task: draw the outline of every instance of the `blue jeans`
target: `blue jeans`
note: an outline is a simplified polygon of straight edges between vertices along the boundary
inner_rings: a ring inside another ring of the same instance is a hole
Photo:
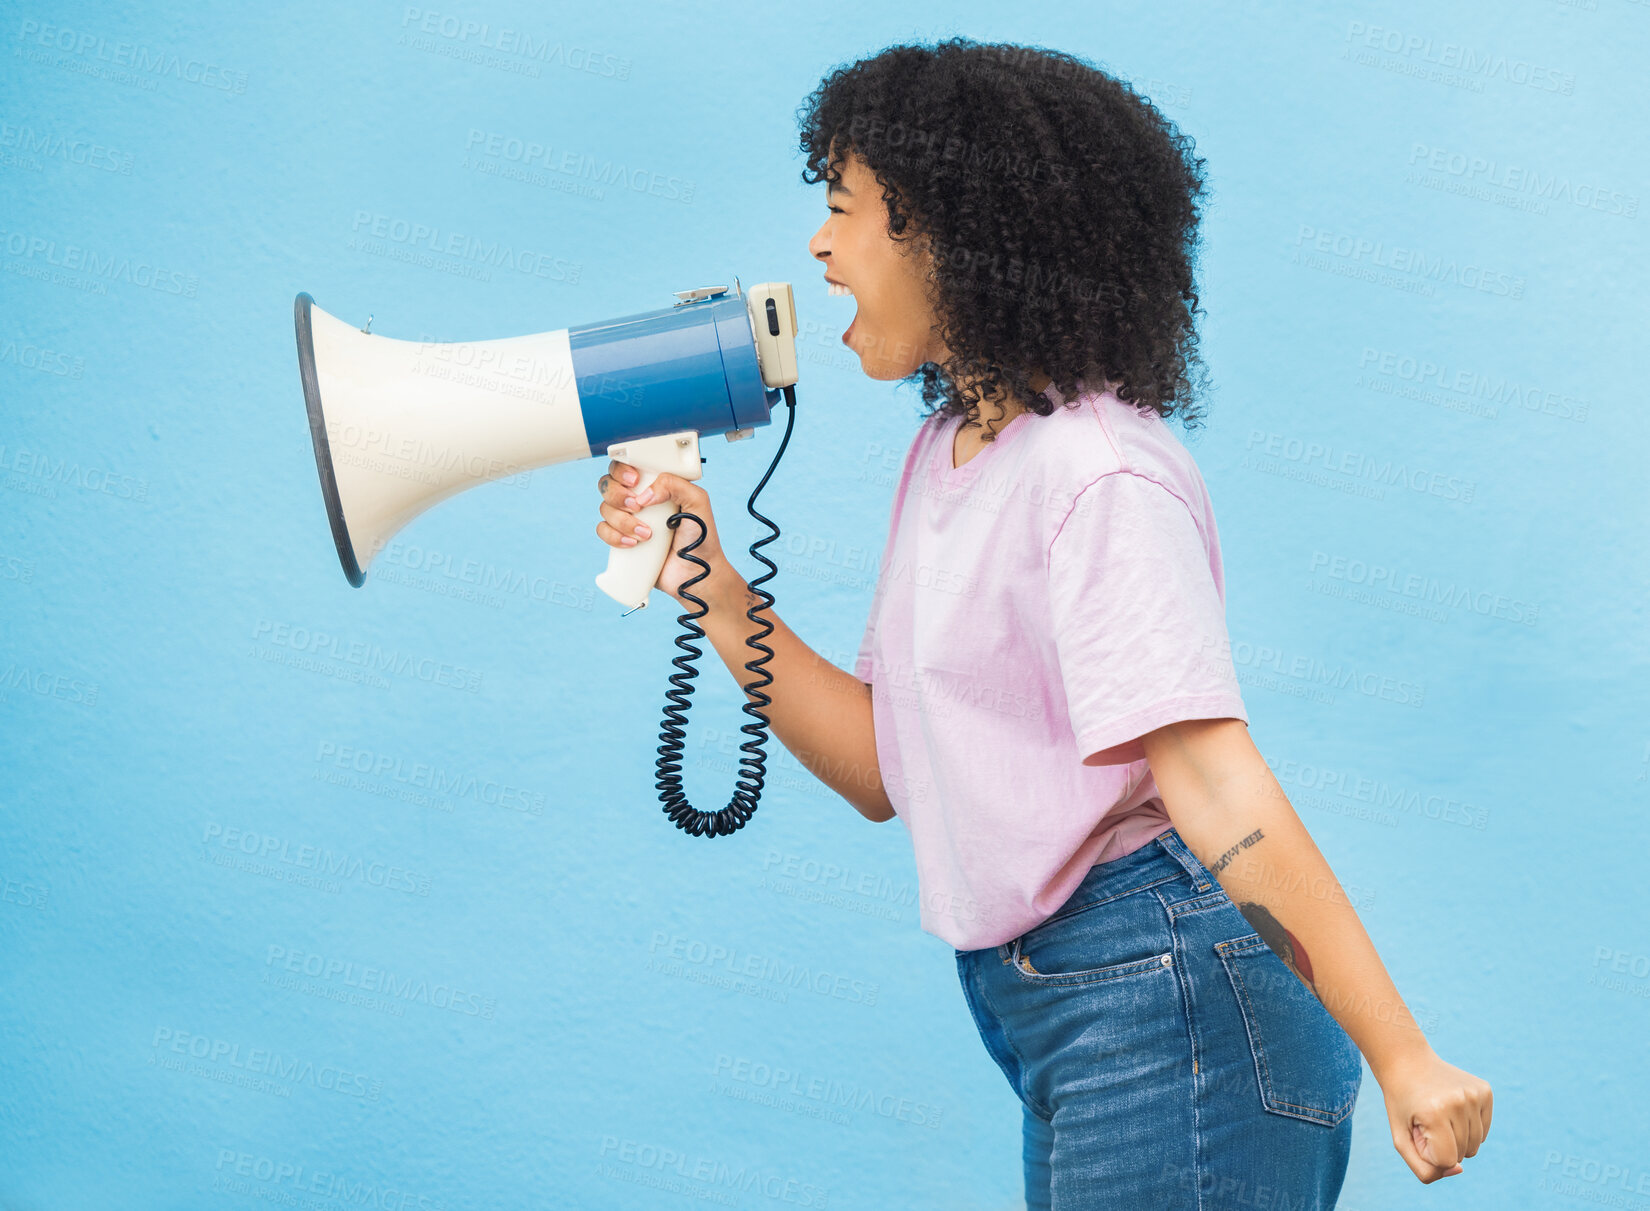
[[[1347,1165],[1363,1060],[1354,1043],[1315,995],[1267,943],[1172,828],[1130,855],[1094,866],[1069,900],[1038,926],[1002,946],[955,952],[963,990],[984,1044],[1022,1103],[1025,1194],[1029,1211],[1206,1211],[1272,1209],[1327,1211],[1335,1206]]]

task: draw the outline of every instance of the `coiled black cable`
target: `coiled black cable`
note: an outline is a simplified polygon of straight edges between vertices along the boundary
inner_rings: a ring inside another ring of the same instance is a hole
[[[761,688],[774,682],[763,666],[773,657],[773,650],[760,641],[775,630],[771,622],[757,614],[774,604],[774,597],[759,586],[776,574],[778,568],[758,549],[779,537],[779,527],[756,510],[755,502],[785,452],[794,423],[794,386],[783,387],[787,411],[787,428],[772,462],[746,503],[748,512],[773,532],[750,546],[750,554],[770,569],[750,582],[748,588],[764,601],[746,610],[747,617],[764,628],[747,637],[746,644],[764,654],[743,667],[765,679],[742,687],[760,702],[745,701],[743,710],[756,718],[739,729],[751,736],[741,747],[741,778],[728,805],[713,813],[692,808],[682,788],[681,763],[687,711],[698,670],[693,664],[703,652],[690,641],[707,633],[695,621],[708,613],[708,604],[689,590],[711,573],[709,565],[693,553],[707,534],[704,521],[691,512],[677,511],[666,522],[674,530],[684,518],[698,524],[700,534],[675,553],[702,570],[679,587],[679,594],[698,606],[698,612],[679,616],[686,631],[674,641],[689,654],[676,656],[672,662],[680,670],[669,678],[674,688],[668,691],[657,761],[657,783],[665,814],[681,829],[694,836],[726,836],[742,828],[756,810],[765,779],[765,747],[770,722],[762,709],[773,701]]]

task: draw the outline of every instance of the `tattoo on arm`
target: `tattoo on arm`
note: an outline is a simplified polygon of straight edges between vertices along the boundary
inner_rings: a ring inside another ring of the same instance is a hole
[[[1262,838],[1263,834],[1261,829],[1257,828],[1223,853],[1208,868],[1212,874],[1218,875],[1221,871],[1241,849],[1247,848]]]
[[[1267,907],[1259,903],[1246,901],[1237,904],[1240,911],[1266,943],[1285,963],[1294,974],[1317,996],[1317,992],[1313,979],[1313,969],[1305,948],[1300,939],[1279,922]]]
[[[1265,905],[1250,900],[1237,903],[1240,911],[1266,943],[1285,963],[1294,974],[1316,995],[1312,966],[1303,943],[1277,919]],[[1208,869],[1217,876],[1241,850],[1246,849],[1262,839],[1263,831],[1257,828],[1220,855]]]

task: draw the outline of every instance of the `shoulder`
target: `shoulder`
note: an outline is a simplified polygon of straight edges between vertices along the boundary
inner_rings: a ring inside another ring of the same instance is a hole
[[[1051,520],[1056,531],[1082,496],[1093,497],[1098,493],[1084,491],[1115,475],[1108,485],[1153,483],[1180,500],[1199,522],[1210,511],[1207,491],[1194,459],[1162,417],[1152,409],[1139,407],[1119,399],[1109,386],[1098,390],[1085,387],[1074,399],[1064,400],[1052,385],[1045,393],[1056,406],[1051,416],[1031,418],[1027,423],[1037,426],[1033,474],[1049,483]]]

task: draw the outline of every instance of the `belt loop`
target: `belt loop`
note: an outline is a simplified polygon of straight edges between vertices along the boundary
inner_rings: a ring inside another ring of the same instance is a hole
[[[1011,962],[1013,955],[1012,953],[1014,946],[1018,943],[1018,938],[999,945],[997,950],[1003,964],[1007,964]]]
[[[1155,838],[1181,865],[1191,877],[1197,890],[1206,891],[1210,889],[1212,875],[1207,870],[1186,847],[1177,830],[1172,827]]]

